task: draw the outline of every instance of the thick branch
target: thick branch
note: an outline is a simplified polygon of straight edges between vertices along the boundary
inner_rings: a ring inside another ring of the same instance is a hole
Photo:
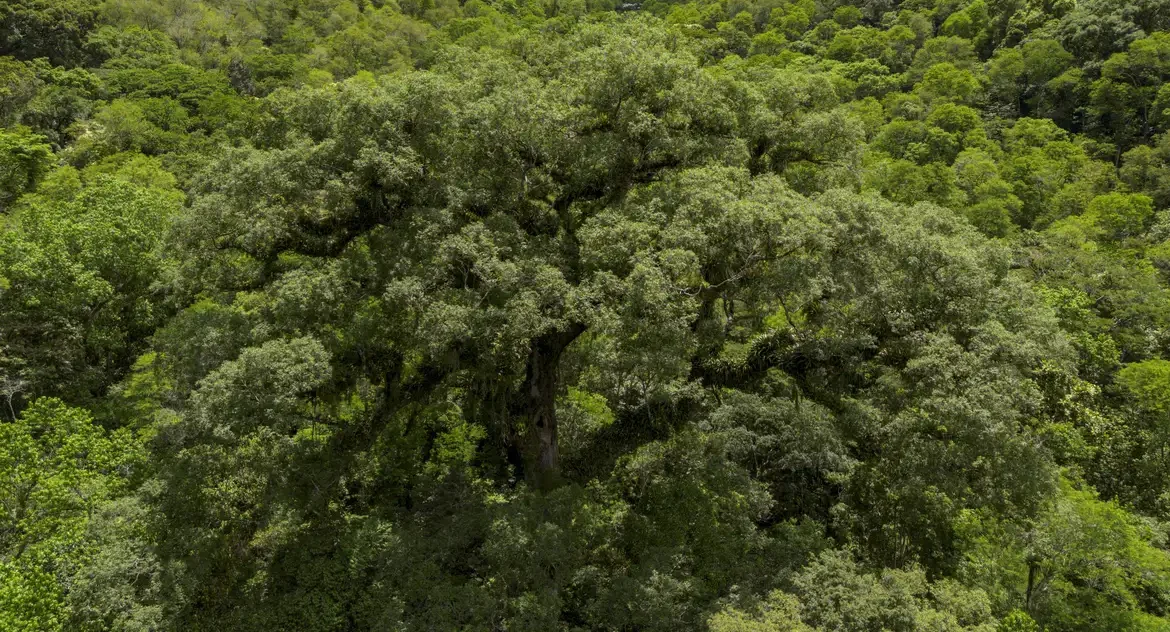
[[[778,368],[795,377],[803,376],[808,367],[807,359],[803,355],[793,332],[786,330],[773,330],[754,339],[745,359],[741,361],[733,361],[716,358],[705,358],[697,356],[692,359],[692,377],[701,381],[707,386],[722,387],[749,384],[762,379],[770,369]]]

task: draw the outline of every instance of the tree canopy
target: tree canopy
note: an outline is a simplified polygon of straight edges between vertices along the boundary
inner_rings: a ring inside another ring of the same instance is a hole
[[[438,630],[805,632],[1021,632],[1170,629],[1170,91],[1170,14],[1156,2],[1023,3],[772,0],[607,2],[599,0],[19,1],[0,8],[0,568],[0,628],[25,631]]]

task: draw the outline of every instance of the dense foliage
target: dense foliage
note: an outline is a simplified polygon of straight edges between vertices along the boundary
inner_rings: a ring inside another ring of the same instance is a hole
[[[583,630],[757,632],[1170,631],[1170,53],[1170,6],[1162,0],[656,0],[624,5],[607,0],[9,0],[0,12],[0,629],[17,631],[292,630]]]

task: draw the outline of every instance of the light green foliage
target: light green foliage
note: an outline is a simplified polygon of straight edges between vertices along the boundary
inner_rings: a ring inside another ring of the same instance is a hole
[[[924,74],[921,81],[917,84],[916,89],[923,97],[927,103],[938,102],[945,102],[967,104],[975,103],[980,96],[981,88],[979,81],[970,71],[957,68],[949,62],[943,62],[932,65]]]
[[[166,224],[182,198],[173,190],[146,188],[106,176],[99,176],[90,184],[70,183],[76,172],[61,169],[44,188],[53,195],[31,196],[12,218],[0,239],[0,265],[3,344],[0,361],[5,379],[22,384],[17,391],[27,399],[54,394],[81,403],[98,396],[128,368],[146,336],[157,324],[163,314],[151,287],[160,273],[162,253],[158,250]],[[160,175],[152,180],[167,183]]]
[[[107,69],[148,68],[155,69],[177,61],[179,51],[173,40],[164,33],[156,30],[149,30],[137,25],[131,25],[125,28],[119,28],[107,25],[95,30],[88,38],[86,45],[89,53],[102,60],[101,65]]]
[[[1118,372],[1118,382],[1136,398],[1142,408],[1159,413],[1170,411],[1170,363],[1160,359],[1156,359],[1128,365]]]
[[[1107,239],[1118,241],[1143,235],[1153,215],[1152,199],[1143,195],[1113,193],[1094,198],[1089,202],[1085,217],[1099,228]]]
[[[1079,369],[1081,375],[1090,379],[1108,375],[1117,370],[1120,360],[1120,351],[1115,340],[1109,335],[1109,321],[1094,313],[1092,299],[1083,291],[1073,287],[1064,287],[1055,288],[1041,288],[1041,292],[1049,305],[1054,309],[1063,329],[1067,332],[1073,345],[1078,349],[1081,363]]]
[[[805,620],[819,630],[895,631],[942,630],[989,632],[993,630],[990,604],[986,594],[978,590],[972,591],[951,580],[930,584],[921,569],[887,570],[877,574],[863,572],[846,552],[829,551],[822,554],[795,577],[794,585],[803,607]]]
[[[1170,134],[1163,134],[1154,146],[1139,146],[1127,152],[1123,157],[1123,163],[1119,174],[1122,181],[1135,192],[1142,192],[1152,197],[1156,209],[1164,209],[1170,206],[1170,169],[1168,169],[1167,159],[1170,155]]]
[[[181,138],[181,133],[188,128],[186,111],[170,98],[139,100],[117,99],[95,113],[91,123],[92,127],[85,132],[71,149],[72,163],[81,164],[102,159],[119,152],[130,152],[157,155],[176,148]]]
[[[64,602],[69,578],[94,555],[94,544],[86,535],[90,517],[106,500],[119,493],[138,456],[131,433],[122,430],[110,435],[94,424],[86,411],[68,407],[58,400],[41,399],[24,411],[16,420],[0,424],[0,555],[0,622],[6,630],[61,630],[69,615]]]
[[[1066,630],[1115,629],[1155,629],[1166,622],[1133,612],[1131,605],[1135,600],[1152,599],[1154,603],[1164,603],[1167,598],[1167,583],[1170,555],[1149,543],[1149,526],[1114,504],[1101,501],[1091,492],[1079,490],[1065,482],[1054,504],[1027,527],[1015,527],[985,516],[966,515],[959,531],[974,545],[963,570],[971,579],[996,588],[991,593],[1001,607],[1023,608],[1048,629]],[[1024,625],[1017,616],[1011,625]]]
[[[1025,612],[1018,610],[1014,610],[1002,619],[995,631],[999,632],[1041,632],[1038,624]]]
[[[779,591],[773,591],[758,607],[756,612],[747,612],[734,608],[728,608],[714,615],[708,622],[711,632],[807,632],[812,630],[800,620],[800,602],[795,596]]]

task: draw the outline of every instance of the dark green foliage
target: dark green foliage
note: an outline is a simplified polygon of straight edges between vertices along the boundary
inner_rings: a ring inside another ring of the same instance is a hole
[[[55,64],[74,65],[83,62],[83,48],[89,31],[96,26],[98,19],[98,2],[91,0],[11,0],[0,7],[0,55],[11,55],[23,60],[29,60],[45,57]]]
[[[1166,630],[1170,620],[1170,26],[1165,2],[654,0],[635,6],[604,1],[106,0],[100,3],[20,0],[0,5],[0,628],[42,631],[439,630],[809,632]]]
[[[17,128],[10,132],[0,130],[0,212],[7,212],[12,203],[25,193],[34,190],[50,169],[52,156],[51,148],[35,135],[29,133],[27,129]]]

